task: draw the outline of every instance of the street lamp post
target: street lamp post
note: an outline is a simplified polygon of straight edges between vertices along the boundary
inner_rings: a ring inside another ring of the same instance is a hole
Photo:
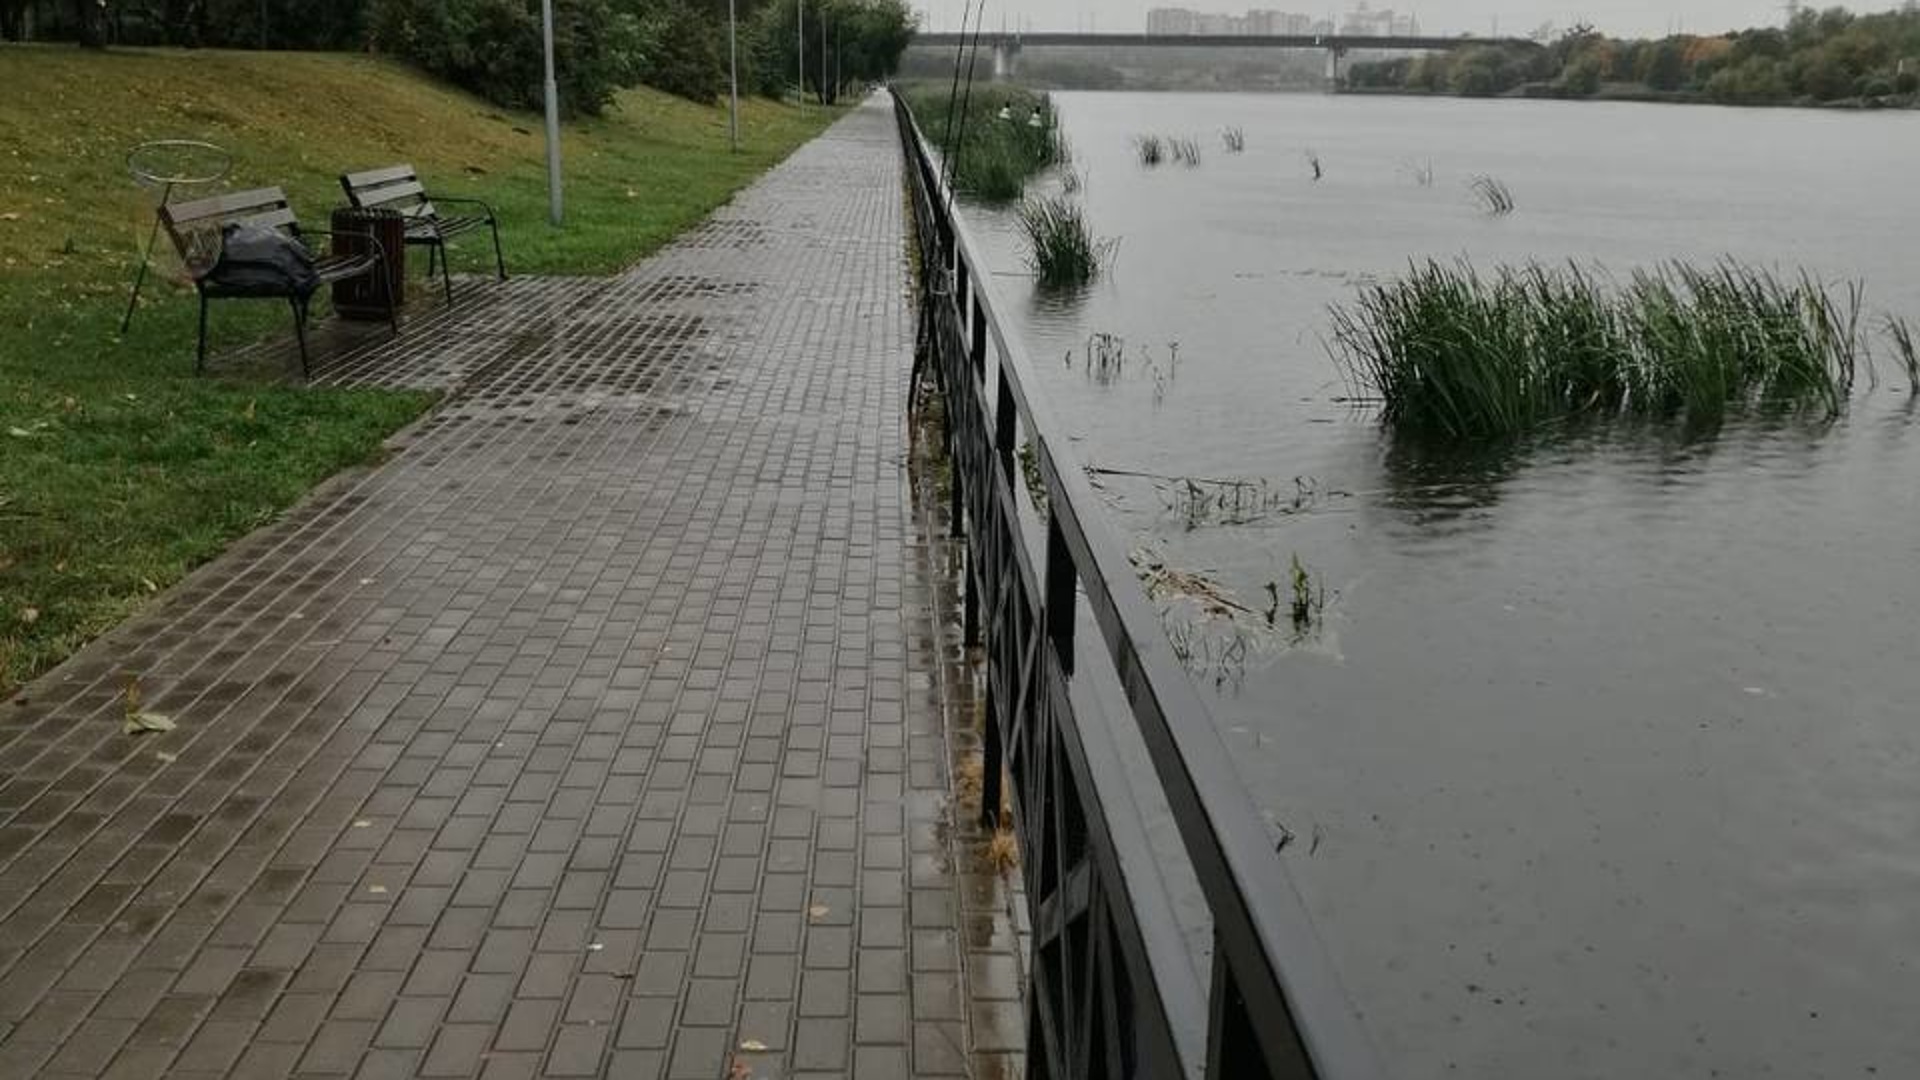
[[[797,91],[800,105],[805,106],[805,90],[804,81],[805,63],[804,50],[805,44],[804,21],[804,0],[796,0],[797,80]]]
[[[735,0],[728,0],[729,60],[730,71],[729,126],[730,149],[736,153],[739,147],[738,134],[738,91],[737,46]]]
[[[545,118],[550,220],[554,226],[561,225],[563,217],[563,204],[560,155],[559,108],[554,59],[553,0],[542,0]]]

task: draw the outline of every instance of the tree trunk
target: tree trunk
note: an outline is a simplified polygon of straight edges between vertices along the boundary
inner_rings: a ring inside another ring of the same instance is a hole
[[[191,25],[189,19],[188,0],[162,0],[160,8],[161,30],[163,40],[169,45],[182,46],[191,44]]]
[[[84,47],[93,48],[104,48],[104,42],[101,35],[99,17],[99,5],[97,0],[73,0],[73,11],[75,18],[75,31],[78,42]]]

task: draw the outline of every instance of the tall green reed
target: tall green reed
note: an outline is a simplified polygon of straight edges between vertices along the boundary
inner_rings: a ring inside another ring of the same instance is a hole
[[[1740,409],[1806,409],[1829,417],[1844,409],[1863,355],[1858,325],[1861,295],[1855,285],[1833,290],[1804,274],[1792,279],[1726,261],[1710,269],[1676,263],[1636,272],[1623,286],[1578,266],[1506,268],[1485,277],[1468,264],[1428,261],[1397,282],[1368,286],[1353,305],[1334,309],[1331,349],[1354,383],[1380,399],[1385,422],[1463,439],[1515,434],[1568,416],[1633,414],[1684,419],[1688,424],[1709,425]]]
[[[1080,205],[1063,196],[1030,199],[1020,208],[1020,221],[1028,243],[1028,263],[1042,287],[1056,287],[1083,284],[1095,279],[1112,249],[1114,241],[1096,238]]]

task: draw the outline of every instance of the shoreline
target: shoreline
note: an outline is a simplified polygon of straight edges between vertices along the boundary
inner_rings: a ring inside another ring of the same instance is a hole
[[[1342,87],[1332,92],[1339,95],[1475,100],[1544,100],[1586,103],[1618,102],[1761,109],[1808,109],[1828,111],[1891,112],[1920,110],[1920,95],[1900,95],[1878,98],[1852,98],[1821,101],[1804,98],[1786,101],[1733,101],[1716,99],[1694,91],[1662,91],[1642,86],[1621,85],[1585,95],[1560,93],[1547,84],[1528,84],[1503,93],[1488,95],[1469,95],[1396,87]]]

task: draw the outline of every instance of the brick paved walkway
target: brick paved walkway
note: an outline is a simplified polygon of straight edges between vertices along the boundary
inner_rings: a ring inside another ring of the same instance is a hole
[[[942,596],[907,482],[904,406],[913,325],[906,294],[899,156],[888,110],[876,101],[852,114],[670,250],[615,279],[517,279],[437,317],[437,330],[351,354],[326,379],[449,387],[451,397],[378,469],[338,480],[0,709],[0,1076],[622,1077],[1003,1075],[1018,1069],[1018,925],[994,876],[977,870],[947,797],[952,653],[935,624]],[[121,680],[130,673],[179,730],[136,737],[122,733]]]

